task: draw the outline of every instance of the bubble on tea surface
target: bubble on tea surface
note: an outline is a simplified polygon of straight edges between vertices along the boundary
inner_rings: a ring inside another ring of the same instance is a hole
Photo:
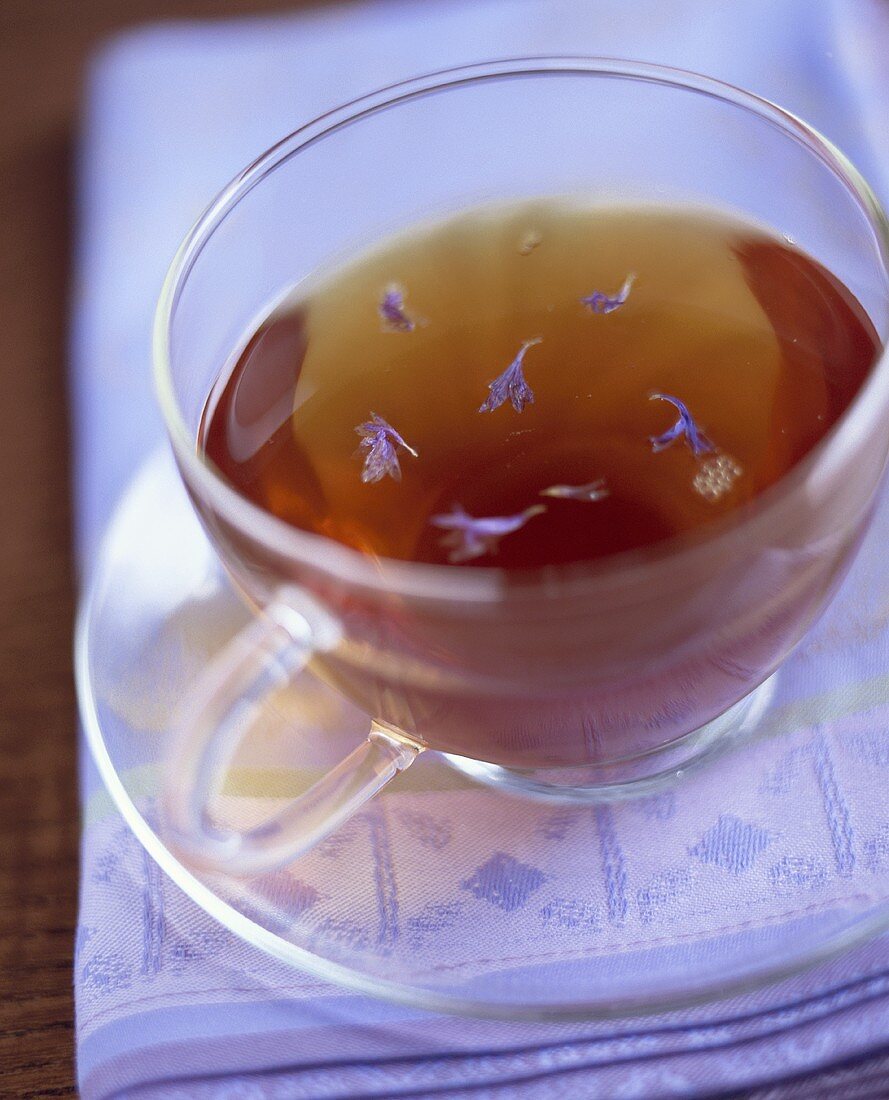
[[[730,455],[720,454],[701,463],[693,482],[693,486],[696,492],[709,501],[716,502],[723,498],[730,491],[743,472],[742,468]]]
[[[538,247],[542,242],[542,235],[537,229],[531,229],[524,234],[520,241],[518,251],[523,256],[528,255]]]

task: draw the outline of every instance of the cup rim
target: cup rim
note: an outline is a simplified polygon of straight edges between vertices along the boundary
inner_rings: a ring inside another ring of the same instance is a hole
[[[337,581],[382,595],[445,601],[456,604],[500,602],[503,598],[573,595],[599,585],[634,585],[642,572],[675,567],[678,560],[690,563],[702,554],[723,553],[740,520],[746,531],[772,526],[794,490],[862,434],[870,409],[879,408],[879,394],[889,395],[889,351],[884,343],[861,387],[831,429],[794,467],[753,501],[707,527],[705,535],[691,543],[675,538],[592,562],[508,573],[499,567],[449,566],[369,556],[330,538],[292,526],[238,493],[197,449],[178,404],[172,379],[171,330],[177,304],[191,271],[214,232],[239,202],[271,172],[325,137],[366,117],[415,99],[480,82],[542,76],[586,76],[633,80],[698,93],[752,113],[810,151],[844,184],[865,215],[875,237],[886,281],[889,287],[889,220],[869,185],[848,158],[814,127],[774,102],[726,82],[688,70],[622,58],[556,55],[512,57],[437,70],[379,88],[322,114],[278,141],[242,170],[213,199],[186,234],[167,271],[155,311],[153,333],[153,369],[155,392],[181,473],[216,514],[277,554],[301,561]]]

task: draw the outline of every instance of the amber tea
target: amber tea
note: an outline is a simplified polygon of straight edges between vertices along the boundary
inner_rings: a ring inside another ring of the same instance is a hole
[[[246,336],[207,402],[198,445],[238,492],[289,524],[354,548],[384,569],[391,558],[459,569],[500,566],[504,593],[548,569],[547,607],[500,599],[474,610],[471,626],[456,603],[428,605],[392,596],[345,591],[308,565],[294,574],[363,644],[318,657],[319,671],[371,715],[438,748],[519,768],[612,761],[665,744],[723,713],[777,666],[842,574],[857,527],[797,493],[778,527],[741,527],[752,503],[818,444],[851,402],[875,359],[879,339],[859,302],[829,271],[790,243],[750,223],[695,208],[599,208],[553,202],[483,208],[416,228],[299,287]],[[231,556],[280,576],[279,561],[264,563],[258,545],[238,543]],[[642,569],[631,551],[662,550]],[[749,537],[717,543],[734,524]]]
[[[399,235],[292,294],[251,334],[207,403],[199,445],[241,494],[293,525],[334,539],[368,555],[421,562],[518,570],[589,561],[679,536],[694,537],[774,484],[828,432],[856,393],[876,356],[878,337],[858,301],[830,272],[785,240],[745,222],[693,208],[597,208],[555,203],[496,207],[465,213]]]

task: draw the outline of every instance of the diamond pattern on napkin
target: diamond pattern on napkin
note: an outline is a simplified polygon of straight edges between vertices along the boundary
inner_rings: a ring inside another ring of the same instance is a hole
[[[771,842],[771,833],[757,826],[746,822],[732,815],[721,815],[716,824],[706,831],[697,845],[689,852],[702,862],[716,865],[735,874],[739,874],[749,869],[760,854]]]
[[[496,852],[460,885],[478,898],[483,899],[507,912],[511,912],[524,906],[530,896],[542,886],[547,877],[538,868],[521,862],[503,852]]]

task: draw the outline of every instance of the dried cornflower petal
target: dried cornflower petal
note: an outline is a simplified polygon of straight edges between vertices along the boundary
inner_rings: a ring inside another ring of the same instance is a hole
[[[539,231],[532,229],[527,232],[522,238],[518,250],[521,255],[528,255],[542,243],[542,236]]]
[[[734,484],[743,472],[742,467],[730,456],[726,454],[720,454],[713,458],[708,459],[701,464],[693,480],[693,487],[701,496],[712,502],[716,502],[732,489]]]
[[[604,479],[601,478],[587,484],[575,486],[560,484],[551,486],[541,491],[541,495],[562,499],[586,502],[593,502],[609,497],[609,492]]]
[[[461,506],[454,504],[451,513],[431,516],[430,523],[449,532],[441,539],[441,545],[450,548],[449,561],[453,563],[465,562],[489,553],[496,553],[501,538],[520,529],[532,518],[546,511],[545,505],[534,505],[515,515],[507,517],[471,517]]]
[[[385,291],[379,305],[379,313],[385,330],[395,332],[410,332],[414,330],[415,323],[404,310],[404,292],[397,284],[391,284]]]
[[[661,435],[650,437],[653,450],[656,453],[665,449],[682,436],[696,457],[704,454],[713,453],[716,449],[712,443],[697,427],[686,405],[681,400],[666,394],[654,393],[650,395],[650,400],[660,400],[669,402],[679,411],[679,418],[673,426]]]
[[[489,412],[501,406],[508,398],[517,412],[522,412],[526,404],[534,403],[534,394],[526,382],[523,373],[523,360],[528,349],[542,342],[542,337],[536,337],[523,343],[518,353],[510,364],[488,387],[489,395],[480,407],[479,412]]]
[[[612,296],[600,291],[595,291],[591,295],[581,298],[581,302],[596,314],[609,314],[622,306],[626,301],[636,277],[634,273],[629,273],[619,291]]]
[[[414,457],[418,457],[418,452],[406,443],[402,436],[380,416],[373,412],[370,419],[354,429],[362,437],[357,453],[364,456],[364,466],[361,476],[362,482],[369,483],[378,482],[387,474],[397,481],[401,481],[401,470],[396,449],[400,446]]]

